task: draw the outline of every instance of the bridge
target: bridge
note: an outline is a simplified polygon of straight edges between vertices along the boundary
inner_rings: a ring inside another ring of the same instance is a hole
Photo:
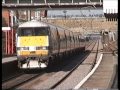
[[[2,5],[3,8],[13,8],[11,9],[16,8],[39,8],[43,9],[44,8],[48,9],[53,8],[75,8],[82,7],[90,5],[93,5],[97,7],[102,7],[103,3],[102,2],[104,1],[100,0],[3,0]]]
[[[117,17],[118,9],[118,0],[2,0],[2,8],[11,10],[18,9],[16,10],[21,9],[35,9],[37,8],[41,10],[57,9],[61,9],[61,8],[65,9],[66,8],[70,9],[71,7],[71,9],[76,8],[81,8],[89,6],[92,6],[93,8],[94,9],[99,7],[103,8],[103,11],[105,15],[105,17],[110,17],[115,18]]]

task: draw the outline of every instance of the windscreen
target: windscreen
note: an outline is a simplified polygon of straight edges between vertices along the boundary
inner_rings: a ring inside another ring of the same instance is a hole
[[[44,36],[49,34],[48,29],[48,27],[38,27],[32,28],[34,27],[29,28],[31,27],[27,28],[23,27],[25,28],[19,28],[18,31],[18,36]]]

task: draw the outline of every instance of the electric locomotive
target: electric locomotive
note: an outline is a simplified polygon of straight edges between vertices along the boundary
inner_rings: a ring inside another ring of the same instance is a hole
[[[34,68],[44,68],[48,67],[49,63],[56,57],[58,57],[62,55],[68,55],[77,51],[84,50],[85,48],[85,40],[81,39],[80,40],[80,35],[75,35],[72,31],[66,30],[68,29],[63,28],[47,23],[40,21],[33,20],[24,23],[20,25],[19,26],[17,30],[16,37],[16,46],[18,62],[18,67],[23,69]]]

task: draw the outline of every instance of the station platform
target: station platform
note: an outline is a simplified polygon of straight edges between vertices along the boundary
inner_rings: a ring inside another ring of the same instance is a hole
[[[117,67],[116,67],[118,63],[117,62],[117,56],[113,56],[112,54],[104,54],[103,57],[103,59],[100,64],[98,68],[93,75],[89,78],[87,82],[82,85],[82,88],[89,88],[90,89],[95,88],[104,89],[102,88],[107,89],[108,89],[112,88],[112,84],[114,84],[114,81],[113,83],[116,74],[117,72]],[[117,88],[117,84],[115,87]]]
[[[17,60],[17,57],[15,56],[11,56],[13,57],[6,57],[2,58],[2,64],[9,62],[12,62]]]

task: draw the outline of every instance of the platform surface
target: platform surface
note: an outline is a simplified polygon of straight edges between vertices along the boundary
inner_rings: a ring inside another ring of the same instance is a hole
[[[2,65],[4,63],[11,62],[17,60],[17,57],[15,56],[11,57],[2,58]]]

